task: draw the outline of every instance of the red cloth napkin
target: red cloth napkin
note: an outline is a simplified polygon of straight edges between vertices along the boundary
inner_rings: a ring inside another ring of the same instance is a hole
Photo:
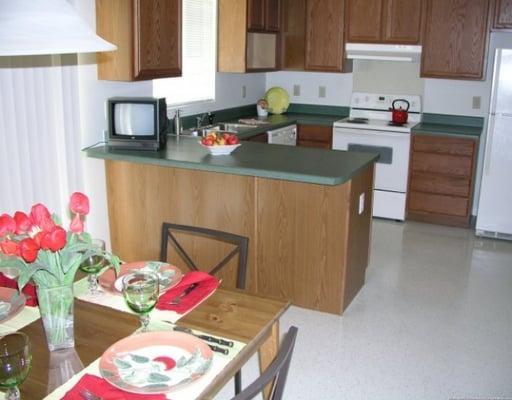
[[[73,388],[66,393],[62,400],[83,400],[84,398],[80,393],[86,389],[105,400],[166,400],[166,396],[163,394],[148,394],[140,395],[126,392],[116,388],[102,378],[91,374],[85,374],[77,383]]]
[[[26,305],[31,306],[38,306],[36,288],[34,284],[27,283],[24,287],[22,291],[25,295],[27,299],[26,301]],[[18,284],[16,280],[9,277],[0,272],[0,287],[12,288],[13,289],[18,289]]]
[[[186,274],[178,284],[160,296],[156,308],[162,310],[171,310],[176,312],[182,314],[193,308],[219,287],[220,281],[215,277],[205,272],[199,271],[194,271]],[[199,285],[189,293],[181,299],[180,303],[176,305],[170,304],[171,301],[179,295],[192,284],[197,282]]]

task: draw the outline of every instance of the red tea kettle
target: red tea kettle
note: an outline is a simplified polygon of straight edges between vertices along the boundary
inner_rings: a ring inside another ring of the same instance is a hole
[[[408,109],[409,111],[410,104],[407,100],[403,99],[395,99],[392,103],[392,108],[388,109],[392,112],[392,123],[394,124],[401,125],[407,123],[408,117]],[[402,107],[398,108],[394,105],[398,102],[402,102],[406,104],[406,108],[404,110]]]

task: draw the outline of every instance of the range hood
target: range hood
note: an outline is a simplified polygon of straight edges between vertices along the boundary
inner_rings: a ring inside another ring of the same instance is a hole
[[[346,57],[350,59],[377,60],[391,61],[420,62],[421,52],[421,46],[411,45],[378,44],[354,43],[346,43]]]

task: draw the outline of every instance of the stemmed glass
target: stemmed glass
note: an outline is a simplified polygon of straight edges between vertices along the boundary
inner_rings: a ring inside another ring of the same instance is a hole
[[[141,331],[146,332],[150,320],[149,313],[156,306],[159,295],[159,279],[156,273],[148,271],[137,271],[125,275],[122,280],[123,286],[123,295],[128,306],[131,309],[139,315],[140,322],[142,327]]]
[[[80,270],[88,274],[88,290],[89,294],[94,295],[99,292],[98,287],[98,274],[101,270],[101,269],[107,265],[107,260],[101,255],[97,254],[95,255],[91,255],[80,264]],[[105,252],[105,242],[100,239],[92,239],[92,245],[94,249],[98,252]]]
[[[29,339],[27,335],[21,332],[9,334],[0,338],[0,389],[6,390],[6,400],[19,400],[21,397],[18,387],[26,378],[30,370],[32,358]]]

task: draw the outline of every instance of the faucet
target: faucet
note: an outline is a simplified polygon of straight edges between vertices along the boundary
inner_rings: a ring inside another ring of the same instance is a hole
[[[211,125],[212,125],[215,117],[215,114],[210,112],[208,112],[196,117],[196,128],[199,129],[200,129],[205,119],[208,119],[208,124]]]

